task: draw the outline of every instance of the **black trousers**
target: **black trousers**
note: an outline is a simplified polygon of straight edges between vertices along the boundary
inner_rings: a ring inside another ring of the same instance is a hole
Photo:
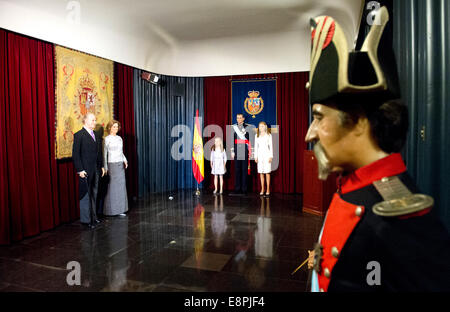
[[[99,174],[96,172],[85,178],[79,178],[80,202],[80,222],[85,223],[93,223],[97,218],[97,200],[98,188]],[[92,218],[90,217],[92,212]]]
[[[248,176],[248,160],[235,160],[235,191],[238,192],[247,192]]]

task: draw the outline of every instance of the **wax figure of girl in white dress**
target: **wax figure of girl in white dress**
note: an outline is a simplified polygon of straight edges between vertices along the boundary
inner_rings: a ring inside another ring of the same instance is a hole
[[[223,142],[220,137],[216,137],[214,146],[212,148],[210,161],[211,163],[212,174],[214,175],[214,185],[215,187],[214,194],[218,194],[218,180],[220,177],[220,194],[223,194],[223,176],[226,171],[226,167],[227,157],[226,152],[223,146]]]
[[[107,124],[106,130],[109,134],[104,141],[104,165],[110,178],[107,195],[106,196],[104,206],[104,215],[109,216],[125,216],[125,214],[128,210],[128,204],[125,175],[125,170],[128,166],[128,162],[123,152],[123,141],[121,137],[116,134],[120,129],[120,123],[114,119]]]
[[[270,196],[270,179],[271,165],[273,157],[273,150],[272,135],[270,134],[270,130],[265,122],[260,122],[258,126],[257,133],[255,141],[254,156],[255,161],[257,164],[257,170],[260,175],[261,189],[260,196]],[[264,195],[265,187],[265,179],[267,184],[266,188],[266,192]]]

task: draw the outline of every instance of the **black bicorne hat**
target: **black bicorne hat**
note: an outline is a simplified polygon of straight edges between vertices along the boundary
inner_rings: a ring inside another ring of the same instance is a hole
[[[391,42],[388,40],[387,27],[390,27],[388,10],[384,6],[375,13],[375,20],[366,38],[360,51],[349,51],[347,41],[343,30],[333,18],[328,16],[321,16],[311,20],[312,40],[310,78],[307,88],[309,88],[311,103],[322,103],[340,97],[352,97],[359,96],[366,98],[385,100],[399,98],[400,94],[396,64]]]

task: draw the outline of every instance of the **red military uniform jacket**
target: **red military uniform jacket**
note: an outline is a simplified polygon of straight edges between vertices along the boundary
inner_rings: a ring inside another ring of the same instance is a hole
[[[342,178],[339,190],[334,196],[326,216],[320,242],[322,253],[318,255],[316,247],[316,264],[315,268],[318,273],[318,284],[321,291],[450,291],[450,238],[447,231],[429,207],[413,213],[391,217],[377,215],[372,209],[374,205],[384,200],[373,183],[384,178],[397,176],[404,185],[413,193],[417,193],[416,187],[408,175],[400,154],[392,154],[367,166],[361,168]],[[367,278],[372,268],[367,265],[374,261],[379,263],[381,282],[376,285],[369,285]]]

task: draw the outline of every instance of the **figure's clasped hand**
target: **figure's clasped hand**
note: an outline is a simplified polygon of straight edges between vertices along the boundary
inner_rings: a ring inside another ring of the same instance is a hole
[[[314,266],[314,261],[315,253],[313,249],[312,251],[308,250],[308,255],[309,253],[308,260],[308,269],[312,269]]]

